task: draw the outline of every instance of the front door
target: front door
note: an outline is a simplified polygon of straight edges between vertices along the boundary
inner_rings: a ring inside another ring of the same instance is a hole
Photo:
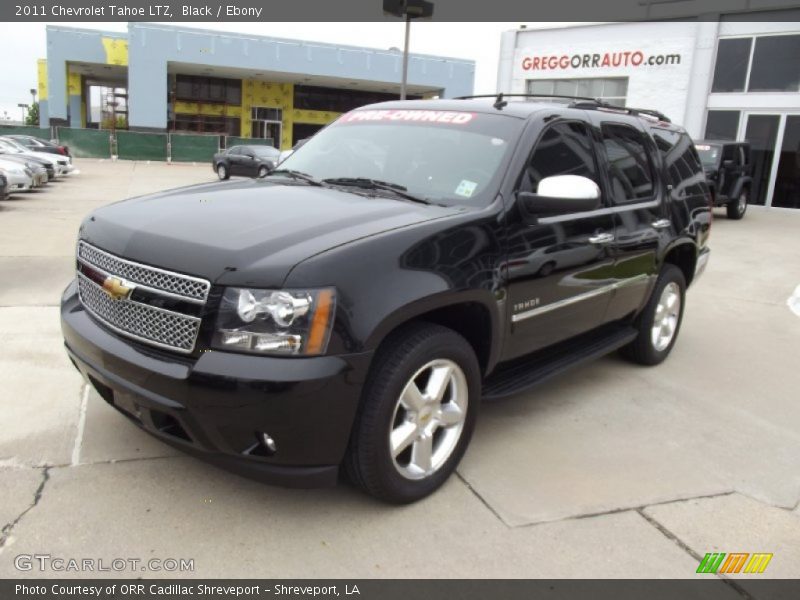
[[[592,329],[603,322],[610,295],[608,285],[613,267],[613,259],[609,253],[609,245],[613,240],[613,220],[602,200],[596,211],[536,218],[525,217],[515,201],[507,216],[508,254],[506,269],[508,283],[509,333],[503,359],[512,359]],[[539,182],[545,177],[557,175],[579,175],[591,179],[600,185],[596,156],[591,134],[585,116],[580,119],[555,121],[547,125],[538,138],[525,168],[519,178],[516,192],[536,192]]]
[[[747,114],[744,130],[744,139],[750,142],[751,148],[751,161],[752,187],[749,202],[753,204],[763,205],[767,204],[775,154],[775,150],[780,127],[781,115],[773,114]]]

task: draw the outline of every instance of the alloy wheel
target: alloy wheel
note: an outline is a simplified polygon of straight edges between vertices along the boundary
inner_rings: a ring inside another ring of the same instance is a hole
[[[665,350],[670,344],[676,333],[680,317],[681,299],[680,287],[674,282],[670,282],[664,288],[659,299],[656,309],[651,332],[651,340],[654,348],[660,352]]]
[[[428,477],[440,469],[455,450],[464,428],[468,405],[468,389],[466,375],[455,362],[445,359],[436,359],[423,366],[408,381],[396,403],[388,437],[390,455],[397,471],[407,479],[418,480]]]

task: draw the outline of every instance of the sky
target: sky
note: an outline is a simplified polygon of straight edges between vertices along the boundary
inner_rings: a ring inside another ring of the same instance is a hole
[[[492,23],[458,23],[416,22],[412,25],[410,50],[414,52],[474,60],[476,64],[475,93],[495,93],[496,79],[501,32],[520,27],[520,22]],[[174,25],[196,26],[200,28],[350,45],[387,49],[392,47],[403,48],[404,22],[357,23],[170,23]],[[5,59],[0,70],[0,120],[7,111],[9,118],[20,119],[21,110],[16,104],[31,102],[30,88],[37,88],[36,59],[46,57],[46,23],[0,23],[0,55]],[[127,31],[127,22],[106,23],[63,23],[70,26],[111,31]]]

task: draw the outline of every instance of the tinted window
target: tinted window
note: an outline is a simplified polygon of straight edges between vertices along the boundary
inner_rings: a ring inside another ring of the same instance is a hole
[[[769,36],[757,38],[754,51],[748,91],[788,91],[797,92],[800,88],[800,35],[785,35],[783,36]]]
[[[718,46],[714,76],[712,87],[712,92],[740,92],[744,91],[751,46],[753,38],[742,38],[738,39],[720,39]]]
[[[228,154],[233,155],[240,155],[242,152],[242,147],[240,146],[234,146],[230,148],[229,148],[227,152]]]
[[[708,110],[705,134],[705,139],[726,140],[736,140],[739,125],[740,111],[720,110]]]
[[[605,124],[602,128],[603,140],[609,164],[609,176],[612,196],[617,203],[651,198],[654,192],[653,173],[650,159],[648,155],[642,134],[636,130],[626,126]]]
[[[673,189],[672,194],[678,197],[689,195],[705,194],[707,190],[704,172],[697,149],[687,134],[666,130],[653,130],[653,137],[663,161],[668,175],[668,180]]]
[[[546,129],[538,142],[527,167],[524,172],[519,188],[522,191],[536,192],[540,181],[546,177],[558,175],[580,175],[597,182],[597,172],[592,144],[586,128],[583,124],[575,122],[564,122],[555,124]]]

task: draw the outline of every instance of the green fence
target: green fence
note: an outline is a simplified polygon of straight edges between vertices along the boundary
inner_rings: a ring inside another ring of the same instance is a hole
[[[111,132],[108,130],[84,129],[79,129],[63,127],[57,128],[57,135],[59,142],[68,146],[72,155],[81,158],[87,157],[92,158],[110,158],[111,154]]]
[[[198,134],[178,134],[174,133],[170,135],[170,152],[172,161],[187,162],[210,162],[214,154],[219,151],[220,135]]]
[[[50,128],[42,128],[30,126],[0,126],[0,135],[21,135],[32,136],[47,140],[51,140],[51,132]]]
[[[225,142],[225,147],[228,148],[238,145],[264,145],[273,146],[273,138],[248,138],[233,136],[227,136]]]
[[[145,133],[125,131],[117,131],[116,137],[118,158],[129,160],[147,160],[166,161],[168,156],[167,151],[167,144],[168,138],[167,134],[151,133]]]

